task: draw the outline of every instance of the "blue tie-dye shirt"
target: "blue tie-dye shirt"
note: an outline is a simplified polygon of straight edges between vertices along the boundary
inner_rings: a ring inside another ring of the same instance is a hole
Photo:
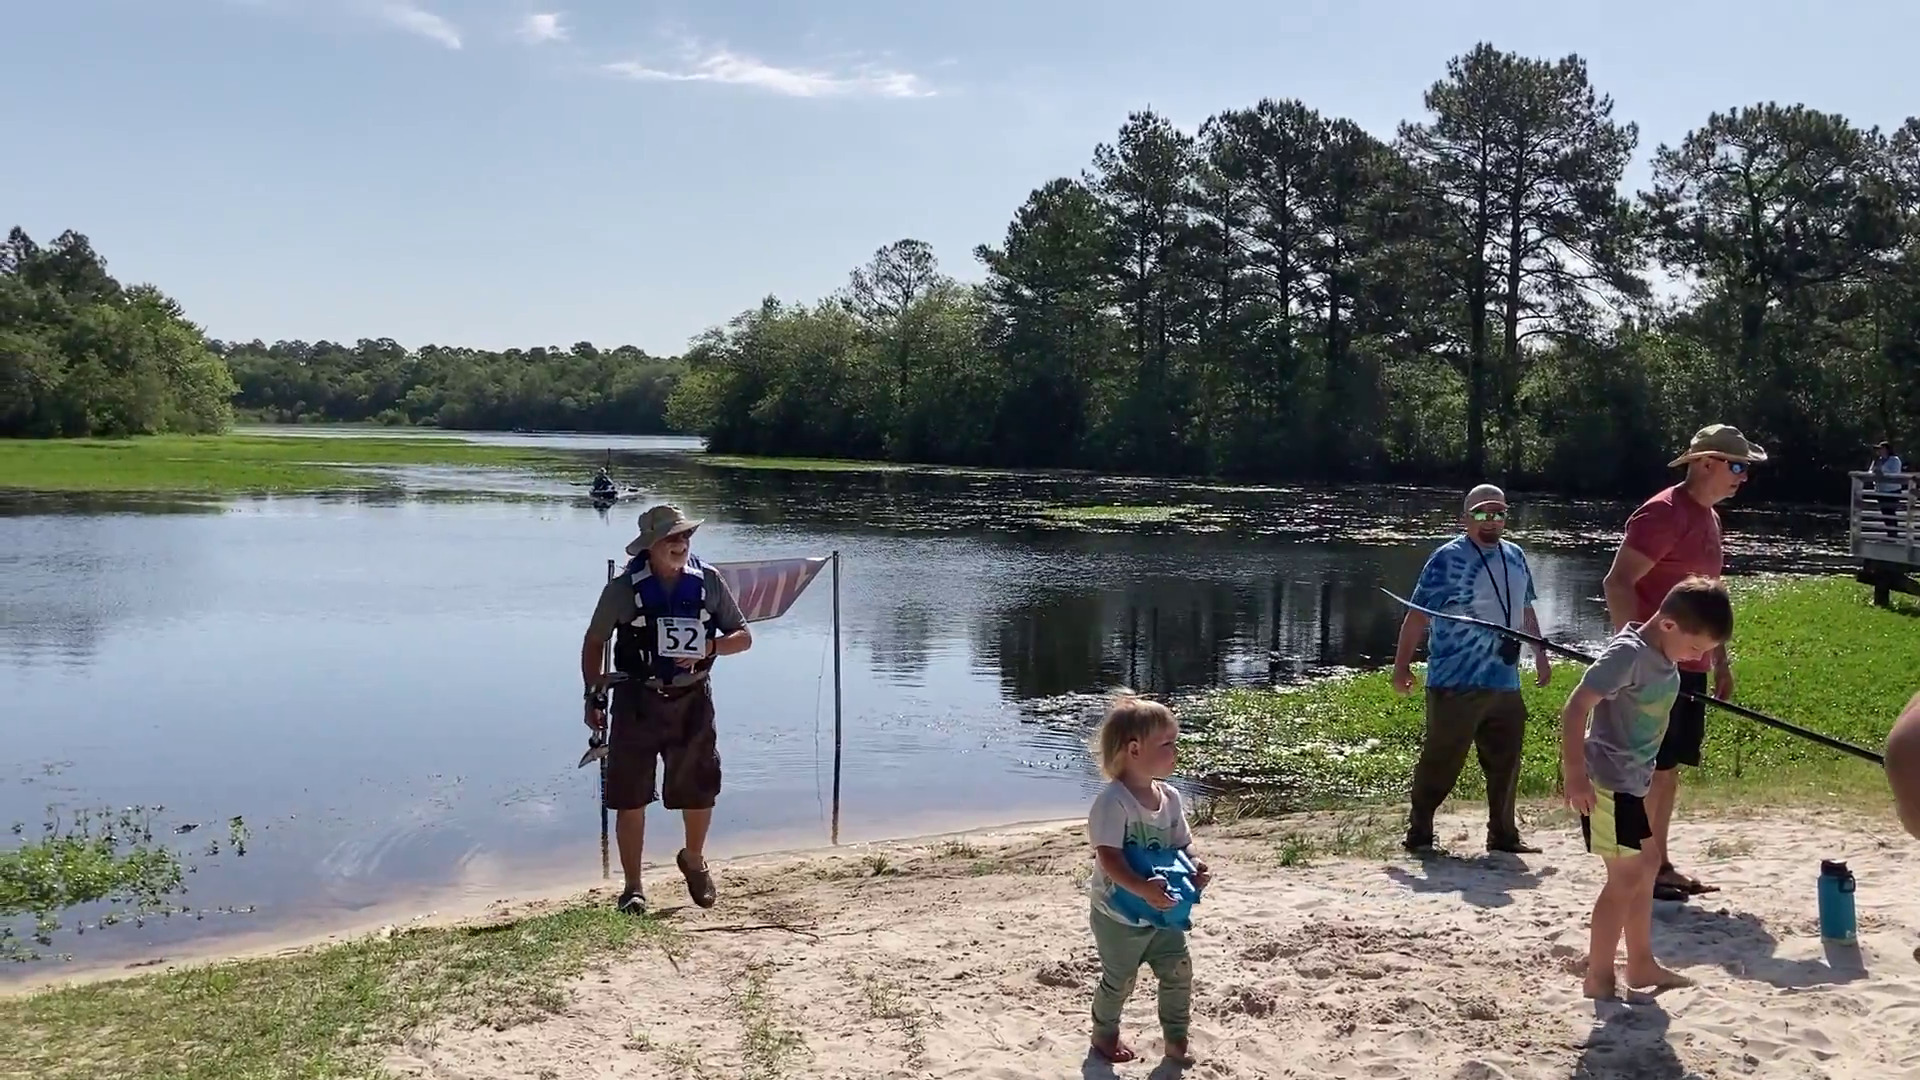
[[[1524,611],[1536,601],[1534,583],[1524,554],[1518,546],[1502,539],[1498,549],[1483,549],[1464,534],[1437,548],[1425,565],[1411,599],[1421,606],[1524,629]],[[1498,655],[1502,635],[1450,620],[1431,620],[1426,685],[1430,688],[1519,690],[1518,666],[1505,664]]]

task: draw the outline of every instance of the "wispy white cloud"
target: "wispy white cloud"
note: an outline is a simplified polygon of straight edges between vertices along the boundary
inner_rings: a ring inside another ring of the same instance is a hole
[[[457,50],[462,47],[461,37],[456,27],[447,19],[417,6],[407,0],[394,0],[381,8],[381,16],[394,26],[430,39],[450,49]]]
[[[568,32],[561,22],[562,16],[560,12],[528,14],[521,22],[518,33],[523,40],[531,44],[538,44],[546,42],[562,42],[568,40]]]
[[[603,70],[618,77],[640,81],[702,82],[741,86],[779,95],[804,98],[847,97],[917,98],[934,96],[935,90],[916,74],[870,64],[839,70],[778,66],[727,48],[684,47],[681,65],[661,68],[637,60],[606,64]]]

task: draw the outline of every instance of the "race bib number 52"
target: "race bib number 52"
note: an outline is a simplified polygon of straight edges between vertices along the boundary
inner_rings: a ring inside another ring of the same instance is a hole
[[[700,619],[683,617],[663,617],[656,620],[658,638],[656,652],[663,657],[675,659],[703,659],[705,654],[705,638],[704,627]]]

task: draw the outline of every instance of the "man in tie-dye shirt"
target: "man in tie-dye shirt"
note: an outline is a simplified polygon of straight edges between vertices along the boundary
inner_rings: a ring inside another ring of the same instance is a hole
[[[1425,739],[1411,782],[1409,827],[1403,844],[1411,852],[1434,848],[1434,815],[1453,789],[1470,747],[1475,749],[1486,781],[1489,818],[1487,850],[1528,854],[1540,851],[1521,839],[1515,814],[1526,710],[1519,688],[1519,642],[1491,631],[1451,620],[1432,620],[1418,611],[1407,612],[1400,634],[1391,683],[1398,694],[1412,691],[1411,659],[1421,639],[1431,630],[1428,652]],[[1413,603],[1438,611],[1461,614],[1539,635],[1535,589],[1524,551],[1503,537],[1508,505],[1501,488],[1483,483],[1468,493],[1464,506],[1464,533],[1432,552],[1414,589]],[[1550,679],[1550,665],[1544,650],[1534,649],[1536,680],[1543,687]]]

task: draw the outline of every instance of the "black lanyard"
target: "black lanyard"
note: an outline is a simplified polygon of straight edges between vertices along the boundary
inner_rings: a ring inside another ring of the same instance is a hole
[[[1500,605],[1505,621],[1504,626],[1512,627],[1512,606],[1510,602],[1512,591],[1512,583],[1510,579],[1506,580],[1507,596],[1502,595],[1500,581],[1496,580],[1493,574],[1490,563],[1485,557],[1484,552],[1476,542],[1474,547],[1493,587],[1496,602]],[[1504,551],[1504,543],[1498,548],[1502,569],[1501,578],[1507,578],[1508,566]]]

